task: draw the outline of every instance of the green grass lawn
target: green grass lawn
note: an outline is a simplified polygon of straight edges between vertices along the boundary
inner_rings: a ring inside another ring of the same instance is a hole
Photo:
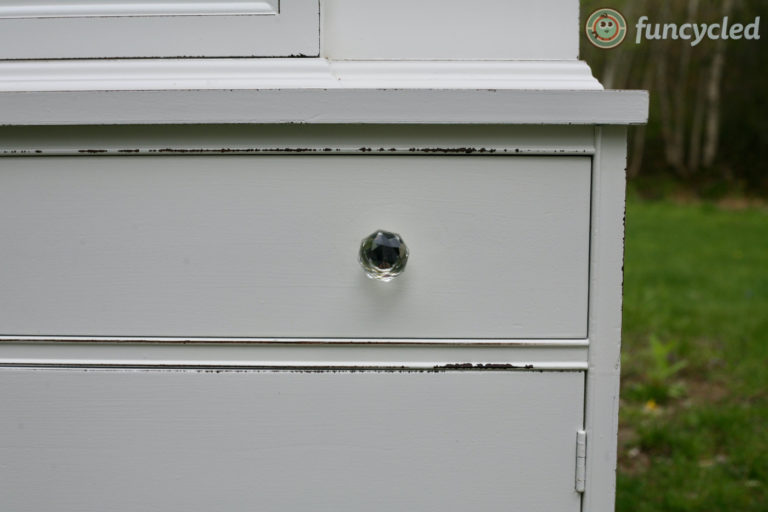
[[[622,403],[620,421],[617,511],[768,511],[768,210],[757,208],[730,211],[710,204],[680,204],[630,199],[627,210],[622,362]]]

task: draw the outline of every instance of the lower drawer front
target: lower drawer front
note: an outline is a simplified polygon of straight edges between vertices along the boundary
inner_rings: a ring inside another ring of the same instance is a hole
[[[0,335],[196,336],[404,338],[585,338],[586,334],[590,158],[567,156],[221,156],[11,157],[0,162]],[[388,284],[368,279],[356,261],[360,240],[378,228],[400,233],[411,249],[405,273]]]
[[[554,512],[578,512],[581,496],[574,491],[576,431],[582,427],[583,372],[366,372],[40,370],[0,369],[0,454],[0,493],[4,510],[75,512],[100,511],[283,511],[484,511],[507,510]]]

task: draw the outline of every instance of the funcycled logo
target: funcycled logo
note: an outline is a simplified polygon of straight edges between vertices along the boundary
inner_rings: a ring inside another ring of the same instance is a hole
[[[601,8],[596,10],[588,17],[585,28],[587,39],[595,46],[599,48],[608,49],[615,47],[622,43],[625,38],[627,30],[626,20],[621,13],[614,9],[608,8]]]

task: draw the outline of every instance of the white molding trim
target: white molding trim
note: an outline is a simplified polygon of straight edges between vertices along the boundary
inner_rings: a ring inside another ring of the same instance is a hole
[[[544,345],[530,340],[514,345],[446,344],[428,344],[420,343],[405,345],[401,343],[375,344],[348,340],[344,342],[316,343],[264,342],[254,344],[218,342],[183,344],[174,343],[100,342],[72,341],[65,342],[12,342],[0,343],[0,367],[70,367],[179,368],[225,368],[240,369],[289,368],[318,369],[327,368],[447,370],[587,370],[588,340],[545,340]]]
[[[365,125],[287,125],[210,125],[100,126],[0,127],[0,157],[55,155],[102,156],[200,154],[268,154],[297,153],[322,155],[343,154],[410,154],[498,156],[509,155],[594,155],[594,129],[588,126],[434,125],[400,125],[396,131],[389,126]]]
[[[452,89],[485,89],[562,90],[603,90],[602,86],[592,75],[590,68],[584,61],[434,61],[430,62],[418,61],[330,61],[331,71],[341,84],[351,88],[389,87],[395,88],[433,89],[437,88]]]
[[[131,124],[248,124],[256,123],[357,124],[479,124],[620,125],[645,123],[648,115],[648,94],[644,91],[469,90],[369,89],[281,89],[275,90],[115,91],[17,92],[0,92],[0,125],[108,125]]]
[[[580,338],[568,339],[451,339],[429,338],[295,338],[281,337],[277,338],[251,337],[198,337],[160,336],[57,336],[35,335],[0,335],[0,343],[19,343],[23,344],[40,343],[86,343],[169,344],[238,344],[243,345],[262,344],[349,345],[454,345],[524,347],[589,347],[589,340]]]
[[[10,61],[0,63],[0,125],[15,125],[259,123],[364,124],[640,124],[647,121],[649,95],[644,91],[604,91],[583,61],[333,61],[318,59],[169,59],[50,61]]]
[[[277,15],[279,11],[278,0],[231,0],[219,2],[208,0],[188,0],[140,1],[110,0],[106,1],[82,0],[63,3],[49,0],[27,1],[22,4],[5,0],[0,2],[0,18],[78,17],[88,17],[153,16],[216,15]]]
[[[156,59],[110,60],[9,61],[0,63],[0,91],[142,91],[239,89],[244,90],[284,89],[377,89],[384,88],[439,89],[596,90],[604,89],[592,75],[590,68],[583,61],[331,61],[321,58],[304,59],[277,58],[273,59]]]
[[[131,360],[109,361],[56,359],[22,360],[0,360],[0,368],[59,368],[64,369],[85,368],[166,369],[186,370],[193,369],[220,371],[219,369],[238,371],[247,370],[269,370],[290,369],[310,371],[341,370],[370,371],[431,371],[436,372],[453,371],[587,371],[587,362],[549,362],[513,361],[502,363],[481,362],[475,363],[452,363],[448,361],[413,362],[405,361],[357,361],[353,362],[337,361],[323,361],[319,362],[298,360],[259,361],[251,363],[207,360],[203,361],[172,360],[156,361]]]

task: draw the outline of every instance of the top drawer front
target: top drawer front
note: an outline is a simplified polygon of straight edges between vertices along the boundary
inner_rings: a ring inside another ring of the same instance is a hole
[[[17,157],[0,159],[0,334],[13,335],[406,338],[586,338],[589,220],[590,158],[558,156],[230,156],[175,156],[128,157]],[[360,240],[378,227],[402,234],[411,251],[406,273],[388,284],[368,280],[356,260]]]

